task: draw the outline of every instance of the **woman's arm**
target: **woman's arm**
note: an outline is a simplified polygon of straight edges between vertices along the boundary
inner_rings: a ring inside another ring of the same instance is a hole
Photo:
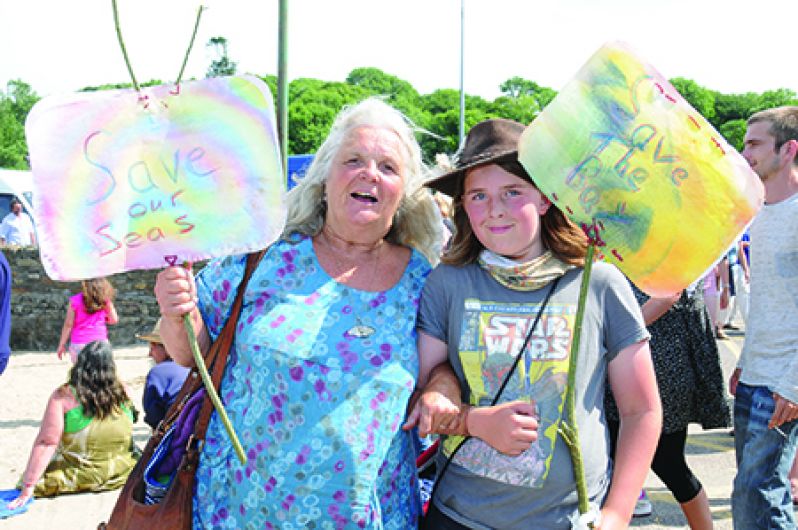
[[[609,364],[608,373],[610,386],[620,414],[620,425],[613,476],[608,495],[602,510],[602,530],[627,527],[635,505],[651,464],[661,430],[662,420],[662,409],[653,366],[647,341],[641,341],[624,348]]]
[[[25,504],[32,495],[36,484],[41,477],[57,448],[63,433],[64,425],[63,417],[65,410],[66,390],[61,387],[54,391],[48,402],[39,432],[32,448],[27,466],[22,475],[22,489],[18,497],[7,505],[9,509],[14,509]]]
[[[113,325],[117,324],[119,320],[117,312],[113,302],[110,298],[109,300],[107,300],[105,309],[106,313],[106,324]]]
[[[167,351],[177,363],[187,367],[195,365],[183,319],[184,314],[190,314],[192,324],[200,347],[200,351],[203,355],[208,351],[210,344],[210,338],[206,329],[197,305],[197,291],[190,265],[188,268],[180,267],[169,267],[161,271],[156,278],[155,293],[162,315],[160,334]]]
[[[667,297],[657,298],[649,298],[641,307],[641,311],[643,315],[646,327],[650,325],[667,312],[679,299],[682,291],[681,291],[673,295]]]
[[[57,351],[58,358],[61,360],[66,352],[66,345],[68,340],[69,340],[74,323],[75,315],[74,309],[72,308],[71,303],[68,303],[67,313],[63,324],[62,331]]]

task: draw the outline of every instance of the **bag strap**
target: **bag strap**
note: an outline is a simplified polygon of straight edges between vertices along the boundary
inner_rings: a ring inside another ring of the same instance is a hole
[[[491,402],[491,406],[496,405],[508,383],[515,371],[519,361],[527,347],[530,340],[538,324],[542,314],[558,284],[561,277],[557,277],[552,283],[539,309],[522,345],[517,353],[510,369],[504,378],[502,384]],[[473,437],[467,434],[458,444],[447,459],[441,470],[437,475],[433,488],[430,494],[429,501],[431,503],[446,471],[458,452],[468,440]]]
[[[206,357],[206,364],[211,367],[211,378],[214,388],[218,391],[230,351],[232,347],[239,315],[243,304],[243,299],[249,279],[266,251],[261,250],[248,254],[245,272],[237,291],[230,315],[216,341],[214,341]],[[206,394],[194,430],[194,440],[203,443],[213,409],[210,397]]]

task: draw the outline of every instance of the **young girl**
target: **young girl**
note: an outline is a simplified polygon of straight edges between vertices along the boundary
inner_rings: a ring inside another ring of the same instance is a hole
[[[460,427],[439,422],[441,433],[471,435],[455,456],[439,483],[423,525],[427,528],[528,528],[569,529],[578,512],[574,470],[569,452],[557,429],[563,420],[570,349],[586,247],[585,235],[543,196],[517,160],[517,144],[524,126],[513,121],[494,119],[478,123],[468,135],[455,169],[431,182],[430,187],[454,197],[455,235],[441,265],[429,275],[423,291],[417,326],[420,363],[419,388],[425,384],[432,369],[449,359],[467,402]],[[661,410],[648,344],[648,335],[637,303],[624,276],[610,264],[596,263],[590,280],[577,363],[575,405],[589,500],[602,507],[600,529],[626,528],[647,473],[661,425]],[[608,429],[602,402],[607,377],[620,410],[621,424],[617,459],[613,465],[609,457]],[[440,470],[461,437],[447,437],[437,466]],[[529,333],[529,344],[513,367]],[[495,407],[489,404],[499,391],[501,396]],[[410,416],[428,414],[414,409]],[[509,383],[500,391],[509,373]]]
[[[115,324],[119,321],[113,302],[115,292],[109,281],[105,277],[81,281],[82,291],[70,297],[69,302],[60,340],[57,351],[58,358],[61,359],[67,350],[67,341],[69,341],[69,352],[71,360],[75,364],[78,354],[85,345],[93,341],[108,341],[106,324]]]

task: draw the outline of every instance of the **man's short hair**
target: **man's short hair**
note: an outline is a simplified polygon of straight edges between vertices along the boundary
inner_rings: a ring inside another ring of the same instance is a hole
[[[17,198],[15,197],[10,200],[10,206],[12,207],[16,205],[17,204],[22,204],[20,200]]]
[[[798,140],[798,106],[781,106],[760,111],[752,115],[747,121],[747,125],[751,125],[758,122],[766,122],[770,123],[769,133],[774,137],[775,141],[774,148],[778,152],[782,145],[791,140]],[[798,165],[798,156],[793,162]]]

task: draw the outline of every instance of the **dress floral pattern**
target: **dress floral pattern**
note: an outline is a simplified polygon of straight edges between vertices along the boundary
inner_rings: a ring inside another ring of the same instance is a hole
[[[700,283],[689,293],[686,289],[673,307],[648,327],[651,333],[650,348],[663,409],[663,433],[669,434],[687,429],[689,423],[699,423],[705,429],[730,427],[730,409],[725,397],[724,382],[716,340],[703,300],[703,287]],[[613,421],[619,421],[619,413],[608,387],[605,399],[607,415]],[[641,306],[650,298],[631,283],[636,298]]]
[[[333,281],[318,264],[310,238],[276,242],[264,256],[247,287],[235,341],[221,385],[221,398],[247,454],[247,465],[241,465],[216,414],[212,416],[198,470],[194,504],[194,526],[204,528],[328,529],[351,528],[415,528],[420,509],[415,468],[415,455],[409,434],[400,429],[418,371],[414,326],[421,289],[431,266],[414,250],[402,278],[393,288],[382,292],[359,291]],[[200,310],[213,339],[222,330],[245,267],[246,256],[240,255],[211,262],[197,278]],[[361,339],[345,333],[358,323],[355,315],[376,332]]]

